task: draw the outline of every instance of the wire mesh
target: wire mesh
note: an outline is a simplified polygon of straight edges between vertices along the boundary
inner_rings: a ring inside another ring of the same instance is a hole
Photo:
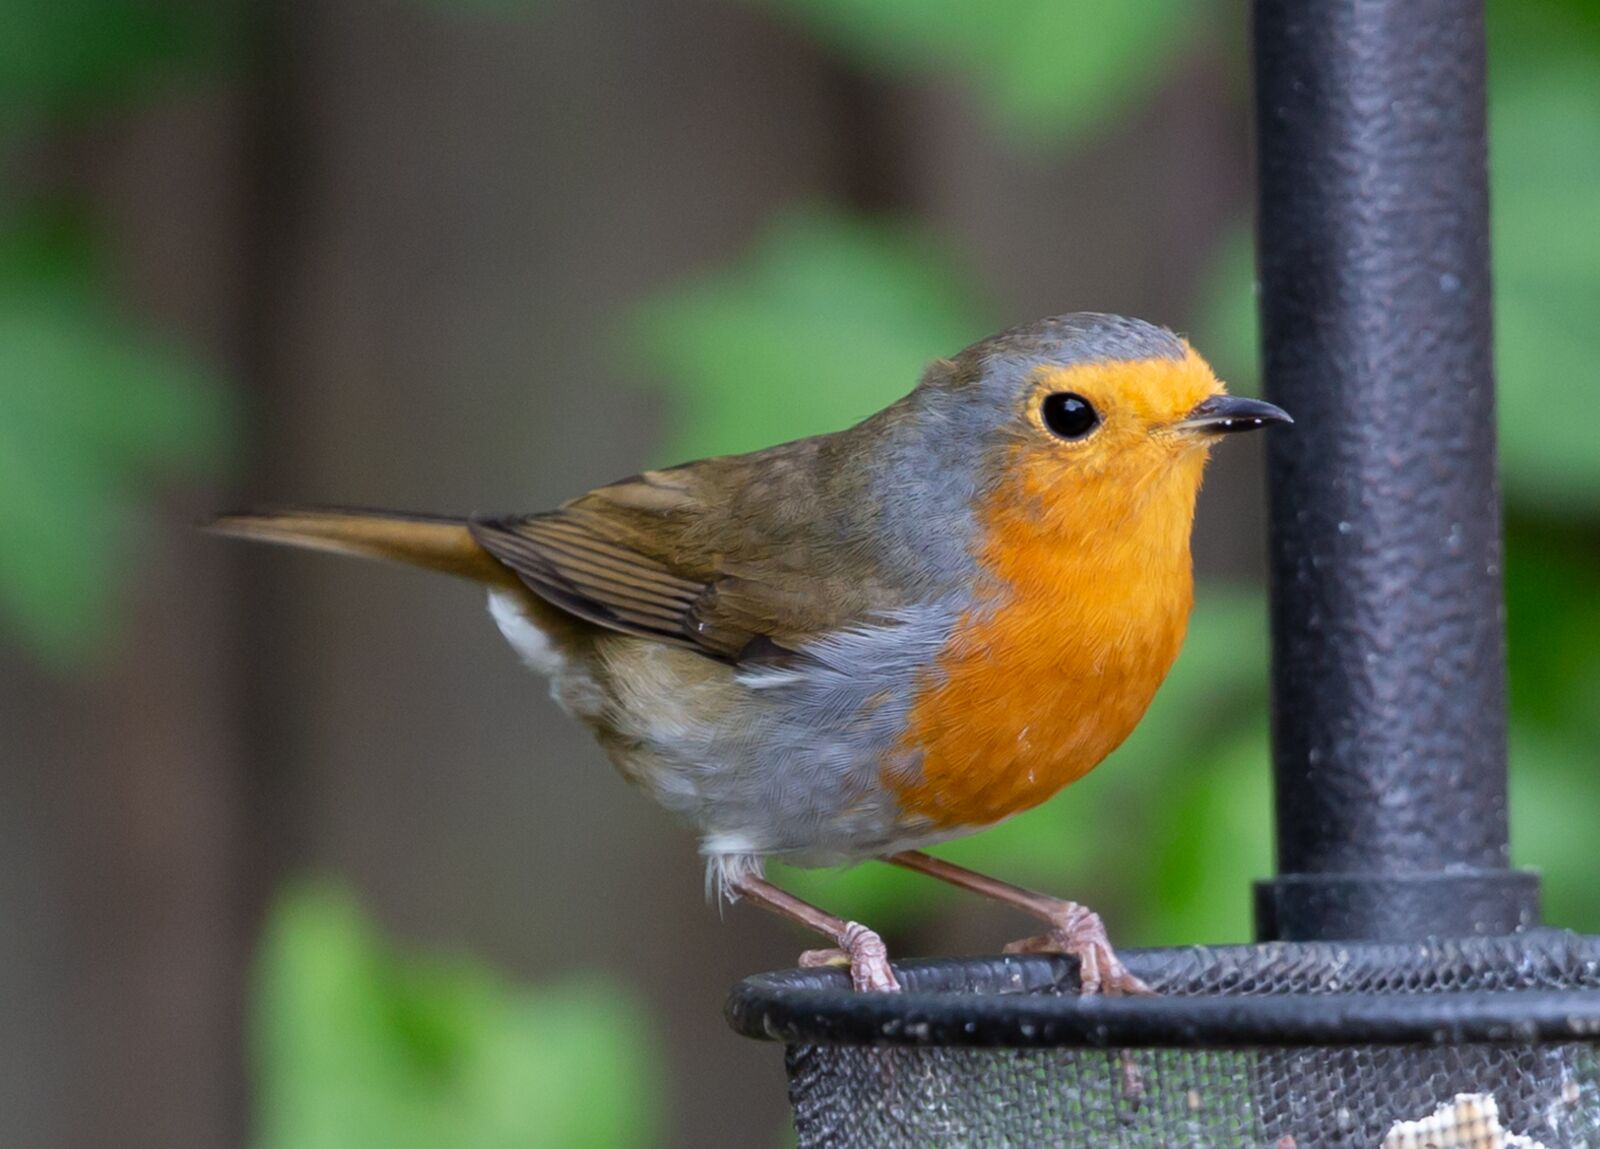
[[[743,1033],[783,1040],[800,1147],[1065,1146],[1438,1149],[1600,1149],[1600,942],[1555,931],[1533,931],[1516,937],[1409,945],[1282,944],[1128,954],[1129,965],[1163,993],[1156,999],[1079,999],[1069,961],[1036,958],[905,964],[905,995],[855,995],[827,971],[798,971],[748,980],[730,1002],[730,1019]]]

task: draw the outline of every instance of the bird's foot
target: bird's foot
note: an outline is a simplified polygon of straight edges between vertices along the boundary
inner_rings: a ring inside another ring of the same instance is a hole
[[[1062,900],[1051,913],[1053,928],[1046,933],[1016,941],[1004,947],[1006,953],[1059,953],[1078,958],[1081,993],[1085,995],[1104,993],[1110,996],[1127,995],[1154,995],[1155,991],[1126,969],[1112,948],[1103,923],[1098,914],[1080,904]]]
[[[843,948],[810,950],[800,954],[799,965],[803,968],[818,968],[832,966],[848,966],[855,990],[862,992],[899,992],[901,987],[890,966],[885,944],[877,933],[858,923],[850,922],[842,938]]]

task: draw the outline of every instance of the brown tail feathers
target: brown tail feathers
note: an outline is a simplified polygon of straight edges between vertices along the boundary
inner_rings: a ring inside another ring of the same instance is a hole
[[[489,584],[517,585],[516,576],[472,539],[466,519],[392,512],[305,508],[223,515],[206,524],[207,529],[219,534],[342,554],[396,561]]]

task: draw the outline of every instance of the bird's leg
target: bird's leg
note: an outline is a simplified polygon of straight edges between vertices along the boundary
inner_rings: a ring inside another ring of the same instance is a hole
[[[1154,992],[1140,979],[1128,972],[1114,953],[1100,917],[1084,905],[1039,894],[916,851],[908,851],[884,857],[887,861],[1014,907],[1049,924],[1049,932],[1006,945],[1007,953],[1057,952],[1077,957],[1080,964],[1079,981],[1084,994],[1150,994]]]
[[[828,965],[843,960],[848,962],[853,984],[858,991],[896,992],[901,988],[890,966],[885,945],[879,935],[861,924],[848,921],[817,908],[759,877],[741,875],[728,877],[728,889],[734,894],[832,940],[840,949],[834,950],[808,951],[801,955],[800,964],[805,967]]]

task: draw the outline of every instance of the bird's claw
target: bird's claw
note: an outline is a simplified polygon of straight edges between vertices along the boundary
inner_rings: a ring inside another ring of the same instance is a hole
[[[854,988],[860,992],[899,992],[901,987],[889,963],[886,947],[878,934],[864,926],[851,922],[842,937],[843,947],[805,951],[800,955],[799,964],[802,968],[848,967]]]
[[[1058,953],[1078,958],[1080,991],[1084,995],[1103,993],[1109,996],[1131,995],[1152,996],[1156,993],[1141,979],[1129,972],[1116,955],[1099,915],[1078,903],[1062,902],[1058,912],[1053,913],[1054,927],[1046,933],[1019,940],[1004,947],[1005,953]]]

